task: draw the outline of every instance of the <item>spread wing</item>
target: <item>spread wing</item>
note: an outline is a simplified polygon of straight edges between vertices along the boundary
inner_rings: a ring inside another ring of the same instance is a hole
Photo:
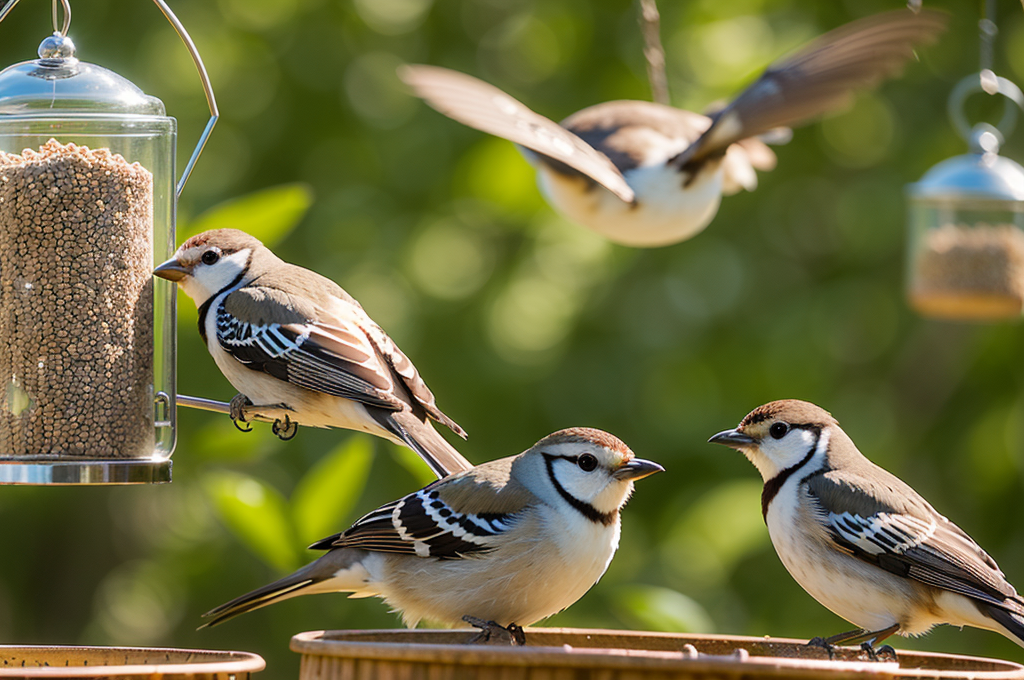
[[[893,478],[900,488],[894,489],[907,507],[896,509],[879,498],[883,483],[859,477],[855,480],[836,470],[808,479],[809,492],[818,501],[821,519],[830,535],[840,549],[895,574],[1013,611],[1020,609],[1014,588],[1007,581],[994,560],[957,526],[938,513],[906,485]],[[893,492],[891,483],[887,491]]]
[[[404,403],[395,393],[395,385],[391,371],[376,351],[355,316],[330,315],[316,320],[293,309],[281,309],[279,314],[274,314],[276,302],[256,287],[248,287],[232,292],[216,311],[216,338],[221,347],[240,362],[255,370],[261,370],[279,379],[307,389],[390,410],[400,410]],[[243,312],[257,299],[269,313],[259,322],[242,321],[249,316]]]
[[[762,134],[774,128],[798,125],[846,106],[856,90],[873,86],[885,78],[893,76],[912,57],[916,46],[934,41],[946,27],[947,15],[927,10],[916,13],[903,9],[876,15],[849,23],[821,36],[794,54],[775,63],[733,101],[715,116],[712,126],[690,147],[673,160],[681,166],[714,153],[743,138]]]
[[[408,65],[399,70],[399,76],[426,103],[444,115],[475,129],[506,139],[575,169],[607,189],[626,202],[634,201],[634,193],[618,170],[608,157],[553,121],[536,113],[498,88],[465,74],[443,68],[423,65]]]

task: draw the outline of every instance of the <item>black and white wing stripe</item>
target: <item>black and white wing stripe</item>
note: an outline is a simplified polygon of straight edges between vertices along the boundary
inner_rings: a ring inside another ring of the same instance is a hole
[[[403,406],[393,393],[393,383],[376,353],[359,329],[311,323],[252,323],[243,321],[227,311],[223,304],[216,309],[216,339],[222,348],[251,369],[263,371],[277,378],[304,388],[391,410],[398,410]]]
[[[442,500],[435,486],[431,486],[379,508],[363,517],[345,532],[322,540],[312,545],[311,549],[357,548],[372,551],[397,553],[445,559],[458,559],[492,550],[503,533],[511,529],[516,524],[516,515],[511,513],[458,513]]]
[[[837,547],[858,558],[874,564],[892,573],[1003,608],[1017,611],[1016,592],[990,556],[957,526],[935,511],[909,488],[899,489],[902,499],[908,502],[908,510],[903,512],[885,504],[872,494],[870,485],[862,479],[856,485],[845,483],[833,472],[809,479],[809,490],[820,503],[821,517]]]

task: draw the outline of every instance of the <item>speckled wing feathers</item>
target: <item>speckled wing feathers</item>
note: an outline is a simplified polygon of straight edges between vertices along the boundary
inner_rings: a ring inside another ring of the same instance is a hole
[[[832,539],[841,550],[896,574],[938,588],[951,591],[1017,613],[1024,612],[1024,607],[996,564],[965,532],[932,509],[930,505],[896,478],[891,481],[901,487],[897,496],[905,507],[896,508],[878,498],[881,484],[859,476],[854,481],[839,471],[834,471],[810,477],[807,481],[809,491],[818,502],[822,520]]]
[[[380,552],[389,552],[444,559],[459,559],[494,549],[497,538],[516,524],[516,514],[527,506],[521,505],[513,510],[508,504],[497,503],[490,511],[470,512],[446,501],[446,487],[452,484],[474,489],[476,496],[491,496],[497,500],[501,490],[493,487],[494,478],[484,474],[485,479],[478,483],[473,470],[438,482],[367,514],[346,531],[313,544],[310,549],[356,548]],[[490,463],[479,467],[494,466]]]
[[[414,93],[439,112],[472,128],[506,139],[575,169],[606,188],[624,201],[633,202],[634,192],[611,161],[578,137],[551,120],[534,112],[496,87],[465,74],[439,67],[416,65],[403,67],[399,73],[403,81],[413,89]]]
[[[925,10],[916,14],[904,9],[876,15],[852,22],[821,36],[793,55],[778,61],[731,103],[716,115],[713,125],[690,147],[671,161],[681,167],[722,150],[740,139],[758,135],[773,129],[803,123],[840,108],[848,103],[857,89],[869,87],[894,74],[913,56],[915,46],[933,41],[945,29],[947,18],[943,13]]]
[[[304,388],[391,410],[400,410],[403,403],[393,394],[394,384],[360,329],[339,319],[332,319],[335,323],[319,323],[302,314],[293,314],[291,323],[246,322],[245,307],[256,297],[264,297],[261,306],[278,318],[288,318],[287,314],[266,297],[266,291],[255,287],[247,287],[230,293],[217,311],[217,340],[223,349],[250,368],[263,371],[277,378]]]

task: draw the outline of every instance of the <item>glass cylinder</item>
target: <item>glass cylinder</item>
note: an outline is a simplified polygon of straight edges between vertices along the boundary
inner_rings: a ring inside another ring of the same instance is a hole
[[[76,60],[70,39],[55,33],[40,46],[39,59],[11,66],[0,73],[0,483],[134,483],[170,481],[170,458],[175,442],[175,316],[173,283],[151,277],[152,268],[172,255],[174,248],[176,120],[165,115],[164,105],[112,71]]]
[[[993,320],[1020,317],[1024,309],[1024,167],[989,150],[948,159],[930,169],[919,182],[908,187],[909,220],[908,279],[907,290],[910,303],[920,314],[937,318],[971,320]]]

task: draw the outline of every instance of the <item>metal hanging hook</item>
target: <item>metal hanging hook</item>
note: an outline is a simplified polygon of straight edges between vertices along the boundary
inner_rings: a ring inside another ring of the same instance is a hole
[[[176,196],[180,195],[200,156],[219,117],[219,111],[209,77],[199,52],[187,31],[164,0],[154,0],[154,2],[182,40],[195,64],[200,77],[211,116],[176,186]],[[66,37],[70,27],[71,17],[70,0],[52,0],[52,19],[54,32]],[[4,19],[20,0],[9,0],[0,11],[0,23]],[[63,21],[59,22],[58,4],[63,10]]]
[[[219,112],[215,97],[209,77],[199,52],[187,31],[164,0],[153,0],[183,41],[191,56],[199,73],[211,116],[180,178],[176,188],[176,195],[180,197],[182,191],[194,168],[195,164],[202,152],[219,117]]]
[[[71,21],[71,9],[69,0],[52,0],[52,22],[54,33],[59,33],[62,37],[67,37]],[[59,23],[59,6],[63,7],[63,23]]]
[[[991,71],[982,71],[981,73],[968,76],[959,82],[952,91],[948,103],[948,112],[953,123],[959,133],[969,144],[973,140],[975,127],[970,124],[964,111],[964,103],[969,96],[976,93],[1000,94],[1007,99],[1002,117],[998,124],[993,127],[1004,140],[1012,131],[1018,118],[1018,109],[1024,110],[1024,94],[1016,84],[1005,78],[997,76]]]
[[[70,27],[71,17],[71,10],[69,0],[52,0],[52,24],[54,33],[58,33],[65,38]],[[9,0],[0,11],[0,22],[2,22],[14,7],[18,4],[19,0]],[[63,22],[59,21],[59,4],[63,10]]]

